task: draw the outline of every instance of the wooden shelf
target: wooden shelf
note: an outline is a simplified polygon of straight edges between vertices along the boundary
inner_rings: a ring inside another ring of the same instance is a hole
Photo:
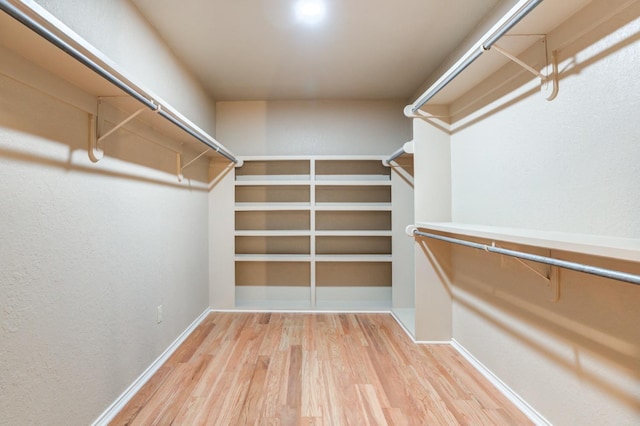
[[[316,262],[392,262],[392,255],[360,254],[333,254],[331,255],[316,255],[315,258]]]
[[[311,262],[311,256],[306,254],[235,254],[235,260],[241,262]]]
[[[310,208],[310,203],[284,203],[275,202],[273,203],[235,203],[235,211],[308,211]]]
[[[381,237],[392,236],[392,231],[388,230],[316,230],[315,235],[319,237],[330,236],[346,236],[344,237],[352,236],[356,237],[369,236],[376,236]]]
[[[324,184],[330,184],[334,182],[371,182],[382,183],[390,181],[390,176],[386,175],[315,175],[315,181]]]
[[[310,182],[310,175],[282,175],[240,175],[236,176],[236,183],[240,183],[255,184],[255,182],[272,182],[289,181]]]
[[[260,180],[236,180],[236,186],[309,186],[311,182],[310,180],[266,180],[262,179]]]
[[[415,224],[420,228],[429,231],[436,231],[460,235],[507,242],[551,249],[638,262],[640,261],[640,239],[623,238],[547,231],[541,231],[518,228],[510,228],[447,222],[419,222]]]
[[[254,236],[258,237],[277,236],[311,236],[311,230],[235,230],[235,236]]]
[[[316,186],[390,186],[392,181],[388,180],[316,180],[315,183]]]
[[[319,211],[391,211],[392,207],[391,203],[357,203],[335,202],[330,203],[328,202],[320,202],[315,204],[315,209]]]

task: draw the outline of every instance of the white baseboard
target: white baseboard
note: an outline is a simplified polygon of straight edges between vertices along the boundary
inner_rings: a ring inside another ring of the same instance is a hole
[[[535,424],[541,426],[551,426],[551,423],[547,420],[515,392],[479,361],[459,343],[453,338],[451,342],[452,347],[458,351],[463,357],[504,395],[511,402],[519,409]]]
[[[316,308],[302,309],[280,309],[258,308],[233,308],[229,309],[212,309],[211,312],[232,313],[278,313],[313,314],[389,314],[392,312],[386,309],[374,310],[341,309],[320,309]]]
[[[195,329],[207,316],[212,311],[208,307],[186,330],[181,333],[175,341],[171,343],[167,349],[121,394],[92,424],[92,426],[107,426],[113,419],[143,386],[158,370]]]
[[[413,343],[417,343],[412,333],[407,328],[399,318],[396,314],[395,312],[391,311],[390,312],[391,315],[401,328],[407,335],[412,341]]]

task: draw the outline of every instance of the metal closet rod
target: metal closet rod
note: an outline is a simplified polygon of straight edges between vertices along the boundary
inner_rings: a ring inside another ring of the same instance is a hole
[[[589,274],[640,285],[640,275],[636,275],[614,270],[573,262],[553,258],[545,256],[536,255],[519,251],[501,248],[491,245],[482,244],[460,239],[434,234],[422,232],[414,229],[412,234],[424,237],[447,242],[477,249],[509,256],[568,269]]]
[[[406,153],[403,146],[390,155],[392,156],[385,160],[387,162],[385,163],[390,163],[392,161],[405,154]]]
[[[71,45],[6,0],[0,0],[0,9],[78,61],[147,107],[152,110],[199,141],[234,163],[238,163],[238,159],[223,147],[211,141],[209,136],[200,131],[193,128],[188,124],[170,114],[164,110],[160,104],[155,102],[129,85]]]
[[[510,17],[496,30],[492,33],[487,35],[477,43],[455,64],[448,70],[430,87],[412,104],[405,108],[405,114],[414,113],[437,94],[461,73],[472,63],[486,51],[487,51],[505,34],[519,22],[538,5],[543,1],[541,0],[529,0],[525,5],[520,8]]]
[[[414,154],[414,145],[413,141],[409,141],[404,143],[402,147],[392,153],[390,157],[383,161],[383,165],[390,167],[390,163],[399,157],[405,154]]]

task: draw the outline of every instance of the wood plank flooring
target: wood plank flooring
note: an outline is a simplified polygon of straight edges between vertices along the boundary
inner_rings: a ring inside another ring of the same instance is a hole
[[[110,424],[115,425],[439,425],[523,425],[532,423],[456,352],[449,345],[415,345],[389,314],[211,313]]]

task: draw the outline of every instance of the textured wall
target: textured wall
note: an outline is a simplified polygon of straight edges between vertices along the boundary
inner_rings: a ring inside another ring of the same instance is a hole
[[[238,155],[304,155],[377,154],[381,155],[390,154],[412,138],[411,121],[405,118],[402,112],[406,102],[400,101],[278,101],[260,102],[217,102],[217,131],[216,136]]]
[[[208,194],[202,183],[186,180],[180,185],[172,173],[176,158],[170,151],[147,141],[156,138],[166,144],[162,136],[138,127],[144,139],[122,130],[108,139],[105,158],[98,164],[89,163],[86,152],[89,129],[88,111],[70,105],[95,104],[96,98],[83,94],[0,48],[0,245],[0,425],[42,424],[61,425],[90,423],[129,386],[208,305]],[[143,25],[131,12],[126,2],[77,2],[78,9],[61,9],[73,22],[98,23],[101,29],[115,16],[94,16],[92,7],[122,5],[121,14],[113,24],[126,23],[128,32]],[[179,76],[155,73],[152,87],[177,105],[198,104],[199,99],[170,89]],[[157,44],[145,45],[147,59],[171,57]],[[206,181],[207,161],[196,163],[187,174]],[[156,325],[156,305],[164,305],[164,322]],[[213,115],[205,114],[199,122],[213,130]],[[11,78],[5,76],[5,69],[20,70]],[[55,98],[44,93],[58,93]]]
[[[606,30],[593,31],[560,52],[563,74],[557,99],[549,103],[539,96],[535,84],[521,87],[455,124],[451,142],[452,186],[452,220],[469,223],[635,238],[640,238],[640,130],[638,119],[640,108],[640,79],[636,78],[640,60],[640,19],[606,36]],[[639,424],[640,392],[640,336],[638,332],[640,292],[635,286],[562,270],[561,300],[555,304],[549,300],[554,297],[545,280],[514,261],[457,247],[453,253],[453,337],[549,420],[558,425]],[[640,265],[558,253],[562,258],[639,273]],[[599,14],[586,19],[569,22],[561,34],[580,34]],[[607,24],[616,27],[637,14],[637,7]],[[549,40],[562,43],[567,40],[550,36]]]
[[[638,123],[640,79],[631,77],[640,64],[640,48],[636,38],[640,23],[636,23],[580,52],[561,64],[559,68],[567,70],[562,80],[558,97],[549,103],[536,93],[536,85],[527,85],[469,118],[470,126],[465,122],[458,123],[459,131],[455,131],[451,139],[453,216],[455,221],[473,223],[614,236],[640,238],[640,178],[640,149]],[[515,99],[512,106],[502,109],[501,105],[507,105]],[[473,122],[488,113],[486,118]]]
[[[215,133],[215,105],[195,79],[165,46],[157,33],[153,30],[130,2],[126,0],[92,1],[75,0],[34,0],[39,4],[108,57],[133,80],[158,95],[197,125],[212,135]]]

